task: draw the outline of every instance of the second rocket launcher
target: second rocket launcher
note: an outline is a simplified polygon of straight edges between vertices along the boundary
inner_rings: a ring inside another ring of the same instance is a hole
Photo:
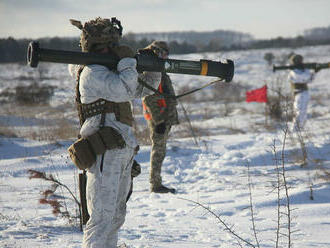
[[[159,58],[149,53],[138,53],[134,56],[137,60],[137,69],[139,72],[146,71],[152,71],[172,73],[209,76],[218,77],[228,82],[232,80],[234,73],[234,64],[232,60],[226,60],[226,62],[219,62],[208,60],[192,61],[188,60],[166,59]],[[37,67],[40,61],[48,62],[72,64],[79,64],[83,65],[94,64],[99,64],[108,66],[111,68],[116,68],[116,66],[119,61],[118,59],[108,54],[90,53],[68,51],[56,50],[40,48],[38,42],[30,42],[27,53],[27,63],[32,67]]]
[[[279,66],[273,65],[273,72],[275,72],[278,70],[285,70],[302,69],[312,69],[316,72],[322,69],[329,69],[330,67],[330,63],[302,63],[304,64],[296,65],[289,65]]]

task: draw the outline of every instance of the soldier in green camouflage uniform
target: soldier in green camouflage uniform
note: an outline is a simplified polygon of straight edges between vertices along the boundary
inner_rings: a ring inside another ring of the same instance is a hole
[[[166,96],[171,95],[176,96],[170,78],[166,73],[162,73],[161,82],[158,89],[159,93],[164,93],[165,97],[161,94],[155,94],[144,97],[142,100],[144,110],[144,114],[147,121],[150,132],[150,138],[152,142],[150,161],[150,174],[151,192],[160,193],[175,193],[175,189],[166,187],[162,183],[161,170],[162,164],[166,154],[166,144],[171,127],[171,126],[179,123],[177,110],[176,108],[177,102],[175,98],[166,97]],[[163,41],[155,41],[145,48],[152,50],[155,54],[161,58],[168,58],[169,51],[167,43]]]

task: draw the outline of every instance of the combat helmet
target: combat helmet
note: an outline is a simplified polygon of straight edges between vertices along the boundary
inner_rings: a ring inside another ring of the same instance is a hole
[[[158,40],[154,41],[149,45],[146,47],[145,48],[145,49],[149,49],[153,51],[153,52],[159,56],[160,54],[165,52],[165,53],[169,54],[169,49],[168,44],[164,41],[156,41]]]
[[[303,63],[303,56],[302,56],[298,54],[294,54],[290,56],[289,61],[291,65],[299,65]]]
[[[96,19],[88,21],[84,25],[79,21],[70,19],[71,24],[79,28],[82,32],[80,38],[80,45],[83,52],[91,52],[96,51],[102,49],[106,47],[113,47],[118,46],[119,41],[122,35],[122,29],[121,22],[114,17],[111,18],[111,20],[98,17]]]

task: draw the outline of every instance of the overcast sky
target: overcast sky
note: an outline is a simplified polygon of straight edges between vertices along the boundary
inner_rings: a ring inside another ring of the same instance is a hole
[[[10,36],[17,38],[33,38],[61,36],[73,37],[80,34],[79,30],[69,23],[70,18],[77,19],[84,22],[99,16],[106,18],[114,16],[121,20],[125,32],[157,32],[180,31],[211,31],[220,29],[238,31],[252,34],[256,39],[283,37],[292,37],[302,34],[305,29],[330,26],[330,0],[93,0],[0,0],[0,38],[6,38]]]

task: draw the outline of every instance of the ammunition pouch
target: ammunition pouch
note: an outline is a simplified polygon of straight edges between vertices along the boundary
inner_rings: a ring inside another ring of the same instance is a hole
[[[114,128],[110,127],[103,127],[95,133],[85,138],[81,138],[74,142],[68,149],[69,154],[73,162],[79,169],[84,170],[90,168],[96,161],[96,156],[99,155],[104,154],[106,150],[116,149],[120,149],[124,148],[126,144],[123,138]]]

